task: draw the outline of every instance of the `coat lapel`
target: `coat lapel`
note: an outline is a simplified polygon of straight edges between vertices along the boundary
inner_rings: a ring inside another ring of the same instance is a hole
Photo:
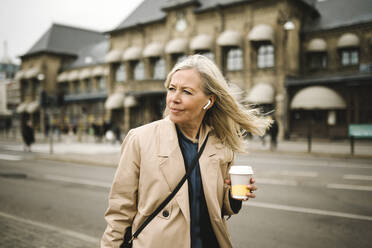
[[[215,145],[216,140],[212,135],[209,139],[204,152],[199,160],[201,174],[204,193],[206,201],[211,217],[219,217],[217,216],[211,216],[215,214],[219,215],[221,211],[219,206],[220,205],[216,196],[220,194],[218,194],[218,179],[219,181],[218,173],[219,167],[218,160],[214,158],[218,151]],[[222,185],[224,184],[219,184]]]
[[[183,157],[179,146],[178,141],[175,125],[169,120],[163,123],[167,123],[159,129],[160,135],[159,147],[159,151],[158,155],[160,160],[160,169],[169,187],[170,192],[174,190],[178,183],[185,174],[186,173],[184,163]],[[176,195],[175,198],[181,210],[185,217],[188,222],[190,221],[189,203],[188,194],[188,184],[185,182],[184,184]]]

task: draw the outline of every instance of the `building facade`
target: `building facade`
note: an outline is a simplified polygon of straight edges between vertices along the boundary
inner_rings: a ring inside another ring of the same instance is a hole
[[[52,56],[37,68],[44,68],[54,63],[53,76],[47,77],[51,82],[43,85],[50,91],[60,88],[66,91],[63,118],[67,123],[80,118],[110,121],[125,131],[160,118],[165,106],[165,93],[164,82],[167,74],[176,63],[191,54],[203,54],[215,62],[223,72],[229,83],[241,93],[237,96],[243,104],[257,106],[265,113],[271,113],[279,124],[279,136],[289,138],[306,136],[311,131],[316,136],[332,138],[347,137],[347,126],[352,123],[372,123],[372,117],[372,68],[372,16],[370,12],[372,2],[367,0],[354,0],[350,11],[345,14],[342,8],[351,4],[345,0],[314,1],[310,0],[218,0],[144,0],[127,18],[114,29],[105,33],[110,37],[105,41],[97,41],[83,47],[73,54],[64,54],[67,63],[63,64],[60,58],[53,62]],[[82,63],[96,51],[101,51],[106,41],[106,50],[96,64]],[[30,67],[25,64],[37,64],[41,57],[25,55],[22,60],[22,71]],[[105,94],[91,94],[102,86],[106,88]]]

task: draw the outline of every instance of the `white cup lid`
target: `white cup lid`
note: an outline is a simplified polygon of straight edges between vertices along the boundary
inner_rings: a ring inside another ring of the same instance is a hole
[[[231,166],[231,167],[229,171],[230,174],[245,174],[254,175],[253,170],[251,166],[241,165],[234,165],[236,166]]]

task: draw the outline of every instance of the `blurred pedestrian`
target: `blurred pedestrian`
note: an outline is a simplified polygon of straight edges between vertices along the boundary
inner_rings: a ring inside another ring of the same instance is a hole
[[[195,165],[190,177],[177,194],[132,242],[133,248],[146,247],[156,248],[171,247],[183,248],[218,247],[228,248],[232,246],[224,216],[230,216],[239,212],[243,201],[233,199],[230,192],[230,183],[229,170],[234,158],[234,153],[244,151],[242,129],[262,136],[271,120],[256,115],[257,111],[246,109],[237,102],[231,94],[227,83],[217,66],[209,59],[200,55],[193,55],[176,65],[169,74],[165,83],[167,91],[165,118],[129,131],[122,145],[121,158],[114,179],[109,197],[109,206],[105,216],[107,226],[101,241],[101,248],[118,247],[123,243],[124,232],[128,239],[170,193],[185,174],[186,170]],[[247,187],[251,192],[246,194],[250,198],[254,198],[256,188],[253,178]],[[205,150],[201,149],[201,158],[197,159],[198,149],[205,146]]]
[[[35,141],[34,133],[34,129],[33,129],[31,121],[27,121],[27,122],[23,124],[22,129],[22,136],[24,143],[24,150],[30,152],[31,152],[31,146]]]
[[[8,117],[10,118],[6,118],[5,121],[5,130],[6,138],[10,137],[9,136],[9,132],[12,127],[12,118]]]
[[[276,149],[277,147],[277,139],[279,128],[277,122],[275,118],[273,118],[273,121],[269,131],[270,135],[271,142],[270,147],[272,151]]]
[[[113,128],[113,133],[114,131],[115,137],[117,142],[119,143],[123,142],[121,140],[121,133],[120,129],[116,124]]]

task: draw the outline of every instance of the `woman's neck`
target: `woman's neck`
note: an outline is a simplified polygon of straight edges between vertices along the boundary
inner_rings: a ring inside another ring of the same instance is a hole
[[[200,127],[200,125],[198,126],[183,125],[177,124],[177,126],[184,136],[194,142],[197,141],[197,137]]]

